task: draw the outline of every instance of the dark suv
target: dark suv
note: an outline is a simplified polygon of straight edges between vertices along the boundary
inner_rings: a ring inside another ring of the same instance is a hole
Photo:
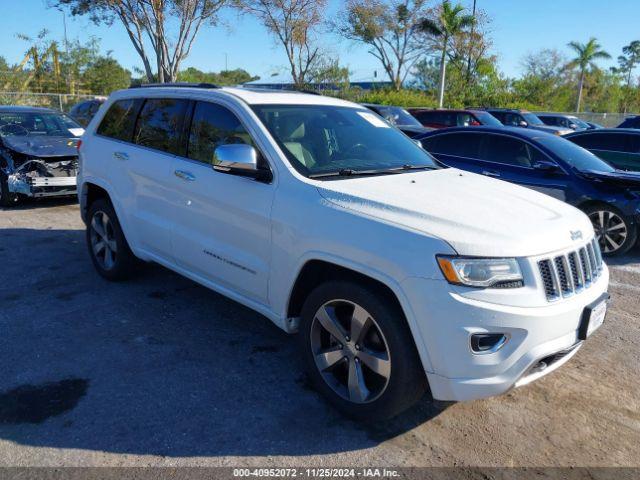
[[[482,125],[493,126],[501,126],[500,122],[490,114],[484,111],[472,110],[451,110],[439,109],[435,110],[418,108],[407,109],[423,126],[437,129],[460,126],[478,126]]]
[[[525,128],[542,131],[558,135],[564,135],[572,132],[573,130],[567,128],[563,128],[555,126],[546,125],[543,121],[534,114],[526,110],[515,109],[485,108],[486,111],[498,119],[503,125],[507,126]]]

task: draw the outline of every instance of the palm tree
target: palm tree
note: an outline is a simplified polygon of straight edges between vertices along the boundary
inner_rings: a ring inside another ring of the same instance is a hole
[[[578,67],[580,71],[580,76],[578,88],[578,95],[576,107],[576,112],[579,113],[581,105],[585,76],[588,68],[597,68],[595,64],[595,60],[600,59],[606,59],[611,58],[609,54],[606,51],[602,50],[600,45],[594,37],[593,37],[585,44],[573,41],[567,45],[576,52],[577,56],[569,64],[570,67]]]
[[[420,25],[420,29],[425,32],[441,39],[442,50],[441,55],[440,71],[439,94],[438,100],[440,109],[443,107],[446,72],[446,57],[448,49],[449,40],[464,29],[473,25],[475,20],[473,15],[469,15],[463,14],[465,8],[461,5],[457,3],[454,7],[449,0],[443,0],[441,7],[438,14],[435,19],[424,19]]]

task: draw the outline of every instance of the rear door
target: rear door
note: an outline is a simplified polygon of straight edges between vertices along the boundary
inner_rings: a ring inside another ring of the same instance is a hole
[[[133,145],[121,152],[114,152],[114,158],[123,163],[123,169],[126,173],[126,180],[121,187],[124,191],[120,194],[128,196],[131,209],[129,213],[138,235],[138,246],[146,251],[167,261],[173,263],[171,239],[172,231],[172,202],[175,192],[173,165],[175,154],[181,152],[185,143],[184,122],[190,101],[186,99],[176,98],[148,98],[143,105],[136,124],[133,139]]]
[[[239,119],[228,107],[208,101],[197,101],[193,110],[187,151],[174,159],[169,177],[174,204],[173,249],[177,264],[196,275],[255,300],[266,304],[271,244],[271,210],[276,186],[250,178],[223,173],[212,168],[214,151],[218,145],[243,143],[252,145],[259,150],[252,136]],[[261,157],[262,167],[268,168],[266,161]]]

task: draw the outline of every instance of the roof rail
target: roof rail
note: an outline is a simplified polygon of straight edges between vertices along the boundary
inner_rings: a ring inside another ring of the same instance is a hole
[[[208,83],[200,83],[178,82],[174,82],[172,83],[151,83],[145,84],[133,85],[128,88],[145,88],[168,87],[193,88],[213,89],[220,88],[219,86],[214,84]]]

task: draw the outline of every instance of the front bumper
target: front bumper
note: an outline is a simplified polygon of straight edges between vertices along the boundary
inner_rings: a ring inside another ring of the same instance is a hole
[[[75,176],[46,177],[44,176],[30,176],[23,174],[13,174],[8,176],[7,182],[9,191],[15,193],[24,195],[30,197],[43,197],[54,196],[73,195],[77,193],[77,180]]]
[[[578,337],[578,330],[585,307],[600,298],[608,289],[609,273],[605,265],[600,277],[587,289],[569,298],[541,306],[509,306],[487,301],[462,295],[445,281],[410,278],[403,282],[403,288],[408,296],[417,329],[416,341],[434,398],[447,401],[464,401],[501,394],[517,386],[523,385],[553,371],[571,358],[583,344]],[[470,336],[479,333],[503,333],[509,340],[495,353],[479,354],[473,352],[470,345]],[[545,368],[534,368],[544,359],[554,360]]]

